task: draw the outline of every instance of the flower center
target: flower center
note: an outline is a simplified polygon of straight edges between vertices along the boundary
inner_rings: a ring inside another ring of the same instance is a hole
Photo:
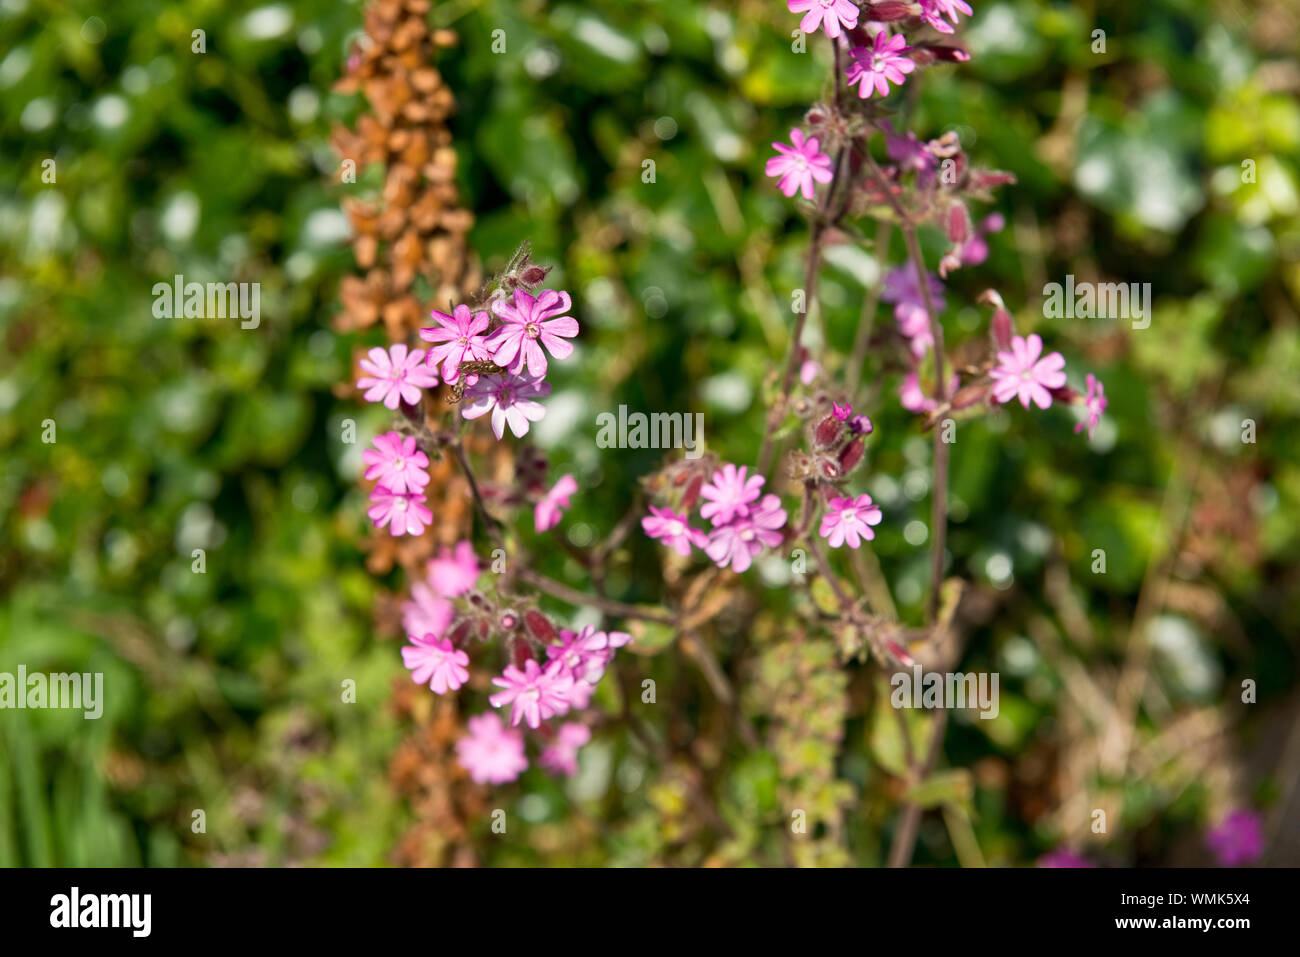
[[[855,509],[846,509],[841,512],[841,520],[845,522],[853,522],[857,517]]]
[[[536,339],[540,333],[540,326],[536,323],[528,323],[525,327],[525,333],[531,338]]]

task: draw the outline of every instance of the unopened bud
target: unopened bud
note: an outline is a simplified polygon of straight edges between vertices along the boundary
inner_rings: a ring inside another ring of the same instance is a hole
[[[842,474],[847,474],[855,468],[862,460],[865,453],[865,443],[860,440],[848,442],[841,451],[839,457],[839,467]]]
[[[529,610],[524,613],[524,623],[527,629],[532,636],[545,644],[549,644],[553,642],[556,636],[555,629],[544,615],[535,610]]]
[[[545,280],[552,267],[543,267],[536,265],[531,265],[522,272],[519,278],[520,285],[530,288],[535,287],[545,281]]]
[[[813,441],[814,447],[819,450],[830,449],[838,443],[842,429],[842,422],[832,414],[825,417],[818,423],[814,430]]]

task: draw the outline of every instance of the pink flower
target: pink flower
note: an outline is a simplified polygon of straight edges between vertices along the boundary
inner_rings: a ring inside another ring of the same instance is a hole
[[[520,375],[526,362],[529,376],[540,379],[547,373],[547,360],[541,344],[557,359],[565,359],[573,353],[573,344],[564,340],[578,335],[579,325],[575,319],[564,314],[572,307],[569,293],[545,290],[536,298],[520,288],[515,291],[513,304],[500,300],[492,301],[492,311],[506,323],[495,331],[487,341],[486,345],[497,365],[506,367],[511,374]]]
[[[908,263],[889,271],[884,278],[881,296],[882,301],[894,303],[894,313],[901,335],[908,339],[913,356],[920,359],[933,342],[928,316],[924,304],[924,296],[919,283],[916,270]],[[933,275],[927,272],[926,277],[932,304],[936,312],[941,312],[946,304],[943,295],[944,287]]]
[[[927,189],[933,181],[933,176],[938,164],[938,159],[931,150],[929,145],[920,141],[914,132],[908,131],[902,136],[895,133],[892,127],[887,121],[883,121],[887,154],[897,165],[902,173],[909,170],[917,172],[917,183],[923,189]]]
[[[1263,854],[1264,838],[1260,816],[1252,810],[1236,810],[1231,813],[1215,828],[1206,833],[1206,843],[1222,867],[1233,867],[1254,862]]]
[[[667,508],[659,508],[652,505],[648,507],[652,514],[643,518],[641,524],[646,534],[653,539],[659,540],[683,556],[689,555],[691,545],[704,548],[708,541],[707,535],[701,531],[688,526],[688,516],[684,513],[680,515]]]
[[[438,378],[424,366],[425,351],[420,349],[409,352],[405,343],[396,343],[386,350],[377,346],[368,351],[368,358],[360,360],[359,365],[366,375],[357,380],[357,388],[365,389],[364,400],[374,402],[381,402],[391,410],[397,409],[400,400],[411,406],[418,404],[421,398],[420,388],[438,386]]]
[[[470,541],[461,541],[455,547],[454,551],[446,547],[442,548],[438,556],[428,561],[427,578],[438,594],[449,598],[454,598],[471,590],[477,581],[479,570],[479,565]]]
[[[821,365],[814,360],[808,359],[801,364],[800,371],[800,380],[803,385],[810,386],[823,371]]]
[[[564,672],[576,682],[583,682],[593,685],[599,682],[614,654],[609,635],[602,631],[596,631],[594,626],[587,626],[577,633],[567,629],[561,630],[561,644],[546,647],[548,659],[561,661]]]
[[[578,489],[578,484],[572,475],[566,474],[559,479],[553,487],[536,505],[534,510],[535,528],[538,533],[543,532],[553,527],[559,523],[563,510],[570,506],[570,498]]]
[[[932,410],[937,406],[934,400],[926,396],[920,387],[918,372],[912,371],[905,376],[898,391],[900,403],[905,410],[915,413]]]
[[[729,563],[734,571],[741,573],[749,569],[753,559],[765,545],[770,547],[778,545],[783,541],[783,535],[777,530],[784,526],[787,516],[776,495],[770,493],[757,505],[748,510],[745,516],[734,518],[731,523],[717,528],[712,532],[706,553],[720,567],[726,567]]]
[[[786,0],[790,13],[804,13],[800,23],[800,29],[805,33],[815,32],[819,26],[823,26],[827,35],[832,38],[840,37],[842,27],[851,29],[857,26],[859,14],[858,6],[850,0]]]
[[[1101,417],[1108,405],[1108,401],[1105,396],[1103,383],[1089,372],[1086,377],[1087,391],[1084,399],[1086,422],[1082,421],[1076,424],[1074,431],[1077,433],[1084,429],[1086,424],[1090,441]]]
[[[890,93],[890,82],[900,87],[905,81],[905,77],[915,69],[915,63],[903,55],[908,49],[906,40],[901,34],[890,37],[883,30],[876,34],[871,47],[856,46],[849,52],[854,61],[847,67],[846,76],[849,86],[859,82],[859,97],[863,99],[870,98],[874,89],[882,98]]]
[[[466,722],[468,733],[457,741],[456,748],[460,763],[476,783],[502,784],[515,780],[527,767],[522,732],[505,728],[498,714],[490,712],[470,718]]]
[[[403,627],[409,635],[430,635],[441,636],[451,623],[455,613],[454,605],[425,582],[416,582],[411,587],[411,598],[401,604]]]
[[[953,25],[957,25],[959,13],[970,17],[973,12],[971,7],[963,0],[919,0],[921,9],[921,18],[938,32],[952,34],[955,29],[942,19],[941,14],[948,16]]]
[[[872,526],[881,523],[882,515],[880,507],[872,502],[871,496],[865,493],[854,498],[836,497],[831,501],[821,521],[820,533],[832,548],[839,548],[847,542],[850,548],[859,548],[862,539],[870,540],[875,538]]]
[[[932,410],[937,407],[935,400],[924,393],[920,385],[917,372],[913,370],[905,376],[899,388],[898,392],[900,403],[905,410],[915,413],[919,413]],[[960,385],[960,378],[955,372],[950,379],[949,395],[954,394]]]
[[[412,436],[403,436],[394,430],[376,437],[373,441],[375,448],[364,450],[362,454],[363,462],[369,466],[364,475],[365,479],[372,480],[396,493],[414,492],[422,490],[429,482],[429,475],[423,470],[429,465],[427,455],[417,448],[416,439]]]
[[[552,743],[542,752],[539,761],[543,768],[555,773],[571,776],[577,773],[577,756],[579,749],[590,741],[591,735],[590,729],[583,723],[569,722],[560,726]]]
[[[513,375],[487,374],[465,390],[465,403],[461,409],[464,419],[475,419],[491,411],[491,426],[498,440],[503,437],[504,428],[507,423],[515,437],[521,437],[529,431],[529,423],[540,420],[545,414],[545,408],[534,399],[549,395],[551,390],[549,383]]]
[[[778,186],[787,197],[793,197],[796,191],[801,191],[804,199],[814,199],[815,183],[829,183],[833,178],[832,161],[829,155],[819,152],[819,140],[815,137],[805,139],[803,132],[797,128],[790,131],[791,147],[777,141],[772,143],[778,154],[767,161],[765,172],[768,177],[778,177]]]
[[[507,666],[501,676],[492,679],[492,683],[504,689],[490,696],[489,701],[493,707],[512,704],[511,726],[518,725],[522,718],[532,728],[537,728],[542,721],[569,709],[569,693],[574,683],[573,678],[566,673],[561,661],[551,661],[543,671],[533,659],[528,659],[522,671],[514,665]]]
[[[432,523],[432,512],[423,504],[425,497],[423,492],[398,493],[378,484],[371,493],[372,504],[367,513],[378,529],[388,526],[393,536],[421,534],[426,526]]]
[[[455,307],[451,316],[433,309],[431,315],[439,324],[435,326],[422,328],[419,334],[423,340],[439,343],[428,350],[427,365],[433,369],[442,364],[442,378],[447,382],[455,382],[459,376],[459,365],[465,361],[488,361],[491,357],[486,345],[485,332],[490,322],[488,312],[472,313],[470,307],[462,304]]]
[[[714,526],[724,525],[736,517],[749,515],[749,503],[759,498],[765,478],[758,474],[746,479],[747,467],[743,466],[738,469],[735,465],[725,464],[721,471],[715,471],[710,482],[701,488],[701,496],[710,500],[702,506],[700,513],[703,518],[710,519]]]
[[[1053,403],[1049,390],[1065,386],[1064,357],[1059,353],[1052,353],[1041,358],[1043,340],[1036,334],[1031,334],[1027,339],[1019,336],[1013,337],[1011,351],[999,351],[996,356],[1001,364],[990,372],[995,382],[992,392],[993,400],[1004,404],[1016,396],[1027,410],[1031,400],[1041,409],[1046,409]]]
[[[439,695],[458,689],[468,680],[469,674],[467,667],[469,660],[466,652],[454,649],[449,639],[440,639],[431,633],[421,637],[409,636],[410,646],[402,647],[402,656],[405,667],[412,671],[412,679],[419,684],[429,683],[430,689]]]

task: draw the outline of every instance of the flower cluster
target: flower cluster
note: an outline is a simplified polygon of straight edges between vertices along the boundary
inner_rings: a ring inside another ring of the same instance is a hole
[[[497,440],[501,440],[506,427],[518,438],[546,413],[539,399],[550,395],[547,354],[558,359],[569,358],[574,348],[570,340],[579,332],[578,322],[566,313],[573,307],[569,293],[544,290],[535,296],[528,288],[543,280],[548,270],[528,265],[525,253],[511,273],[514,281],[502,283],[488,303],[495,322],[486,310],[476,312],[467,304],[456,305],[451,314],[433,310],[434,325],[420,329],[420,337],[431,344],[430,348],[410,350],[405,343],[371,349],[359,365],[364,375],[356,381],[365,399],[396,411],[400,406],[408,418],[418,422],[425,389],[437,388],[440,380],[454,386],[454,395],[464,397],[461,414],[467,421],[487,415]],[[428,483],[428,456],[417,448],[415,437],[391,431],[377,437],[363,456],[367,480],[374,481],[368,515],[379,528],[387,527],[393,536],[421,534],[434,518],[425,504],[424,488]],[[577,484],[539,505],[538,531],[554,526]]]
[[[464,540],[451,549],[445,548],[427,564],[425,579],[412,585],[411,598],[400,607],[409,644],[402,648],[402,659],[414,682],[428,685],[436,695],[456,691],[469,681],[469,646],[499,633],[512,650],[513,663],[491,682],[498,689],[488,698],[492,707],[507,709],[511,729],[523,724],[552,741],[542,756],[543,766],[558,773],[572,773],[575,754],[589,733],[583,725],[568,724],[555,734],[542,723],[586,707],[617,650],[632,640],[628,633],[599,631],[590,625],[578,632],[554,629],[541,613],[532,609],[521,614],[496,604],[477,588],[481,568],[470,543]],[[457,748],[462,763],[475,781],[497,783],[512,780],[528,766],[523,756],[523,738],[492,715],[471,720],[469,737]]]
[[[583,724],[569,721],[555,728],[542,724],[588,705],[596,687],[613,658],[615,650],[631,641],[630,634],[599,631],[590,625],[579,632],[560,630],[558,643],[545,646],[547,661],[542,665],[528,652],[520,665],[510,664],[491,683],[500,689],[488,698],[493,708],[509,707],[509,729],[494,712],[469,720],[469,735],[458,744],[459,760],[476,782],[500,784],[514,779],[527,768],[522,731],[515,730],[522,723],[540,734],[546,743],[539,761],[550,772],[570,775],[576,772],[576,752],[590,740],[590,730]]]
[[[747,467],[724,464],[707,482],[695,481],[691,486],[684,504],[688,510],[680,513],[668,508],[650,506],[650,515],[642,519],[642,528],[648,536],[662,542],[683,556],[690,555],[691,545],[700,548],[720,567],[730,567],[738,573],[746,571],[763,548],[779,546],[785,537],[780,530],[786,525],[787,515],[776,494],[762,494],[765,477],[755,474],[749,476]],[[699,510],[700,517],[710,522],[713,530],[708,534],[689,525],[689,510],[700,497],[706,500]]]
[[[530,423],[542,419],[545,409],[537,400],[550,394],[550,385],[544,381],[548,368],[547,353],[558,360],[568,358],[575,348],[569,340],[577,335],[580,325],[567,313],[573,305],[569,293],[544,290],[537,297],[523,287],[513,289],[513,299],[495,298],[490,301],[490,311],[496,318],[495,328],[487,312],[474,313],[468,305],[458,305],[450,315],[435,310],[431,313],[436,325],[420,330],[421,338],[436,344],[429,350],[429,366],[441,367],[443,379],[451,384],[460,381],[463,366],[474,369],[490,365],[498,370],[481,374],[465,370],[463,418],[472,419],[490,414],[491,428],[498,439],[502,439],[506,425],[517,438],[527,434]]]
[[[901,134],[873,108],[857,110],[840,94],[855,90],[861,100],[886,97],[924,66],[970,59],[961,47],[926,40],[912,32],[925,26],[948,36],[972,8],[963,0],[923,0],[862,5],[841,0],[788,0],[788,10],[799,15],[802,32],[824,31],[837,53],[836,95],[806,112],[806,128],[791,129],[789,144],[777,142],[765,170],[786,196],[814,200],[820,187],[824,217],[836,195],[836,208],[914,227],[924,222],[941,228],[950,243],[933,274],[911,260],[886,272],[879,299],[893,305],[898,338],[906,348],[906,371],[898,392],[904,408],[925,415],[930,426],[941,416],[984,403],[988,408],[1017,400],[1025,407],[1049,408],[1055,399],[1083,405],[1085,414],[1075,431],[1086,429],[1091,439],[1107,404],[1103,385],[1089,373],[1086,394],[1066,387],[1065,360],[1058,352],[1044,353],[1040,336],[1014,336],[1000,300],[990,331],[993,347],[987,358],[949,374],[943,356],[934,356],[936,330],[947,305],[943,281],[952,271],[979,266],[989,255],[987,236],[1005,228],[1005,217],[994,211],[977,222],[970,215],[971,202],[991,200],[994,188],[1015,181],[1007,172],[974,168],[953,131],[926,142],[910,131]],[[923,366],[932,360],[933,395],[922,388]],[[873,137],[883,146],[884,161],[873,160]]]

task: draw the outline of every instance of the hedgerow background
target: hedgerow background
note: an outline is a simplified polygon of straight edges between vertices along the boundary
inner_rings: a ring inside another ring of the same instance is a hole
[[[363,17],[359,3],[84,2],[0,1],[0,669],[104,671],[108,702],[98,723],[71,712],[0,711],[0,864],[882,863],[903,791],[893,716],[874,711],[882,681],[867,667],[838,667],[829,637],[776,633],[759,613],[744,656],[724,613],[707,633],[761,739],[741,741],[691,655],[668,635],[643,631],[618,680],[657,679],[661,693],[634,733],[616,720],[597,732],[572,783],[529,771],[520,784],[489,793],[460,780],[435,808],[405,788],[413,734],[444,735],[401,665],[391,597],[401,580],[367,573],[359,448],[339,441],[345,417],[374,432],[384,422],[345,389],[355,348],[384,340],[380,330],[337,332],[340,280],[356,272],[340,202],[383,185],[373,174],[342,185],[329,131],[365,110],[361,97],[331,91]],[[952,567],[974,578],[962,668],[1001,672],[1001,717],[950,724],[915,859],[928,864],[1024,864],[1061,845],[1104,864],[1204,863],[1203,831],[1235,806],[1263,811],[1270,863],[1296,863],[1300,765],[1297,674],[1300,363],[1300,18],[1290,2],[980,2],[963,35],[972,63],[931,71],[902,96],[922,136],[955,130],[976,162],[1016,173],[998,208],[1008,220],[985,265],[956,275],[952,302],[996,286],[1018,320],[1103,372],[1111,404],[1093,447],[1063,427],[1032,428],[1003,416],[964,427],[953,454]],[[460,35],[435,63],[459,105],[450,122],[471,249],[490,272],[526,238],[573,299],[584,330],[576,358],[551,376],[556,389],[536,438],[582,486],[564,527],[578,545],[602,536],[625,514],[660,452],[595,448],[596,414],[618,409],[704,412],[710,449],[743,462],[761,438],[764,378],[785,349],[806,227],[761,173],[769,145],[796,124],[826,71],[790,50],[792,18],[778,0],[551,2],[435,2],[430,22]],[[873,438],[868,487],[886,511],[874,546],[903,620],[920,620],[926,553],[901,537],[909,520],[926,520],[928,442],[887,392]],[[1041,287],[1064,276],[1152,284],[1157,312],[1149,330],[1110,320],[1042,319]],[[179,272],[187,279],[261,282],[262,324],[154,318],[150,288]],[[846,352],[879,264],[868,249],[833,247],[812,329]],[[1105,705],[1131,646],[1148,648],[1133,759],[1121,774],[1105,775]],[[603,570],[607,594],[627,601],[656,602],[656,546],[635,534]],[[803,589],[768,567],[762,601],[784,608]],[[542,570],[580,587],[588,573],[554,550]],[[788,836],[792,805],[819,823],[801,844]],[[973,330],[978,312],[952,308],[944,321]],[[510,811],[508,836],[490,833],[493,807]],[[1107,835],[1088,831],[1095,807],[1110,809]],[[1240,704],[1242,679],[1258,682],[1258,704]],[[192,549],[206,549],[206,574],[191,573]],[[357,703],[341,701],[342,680],[357,681]],[[207,53],[191,53],[192,30],[205,30]],[[41,442],[44,419],[56,420],[57,443]],[[618,681],[596,698],[613,707]]]

